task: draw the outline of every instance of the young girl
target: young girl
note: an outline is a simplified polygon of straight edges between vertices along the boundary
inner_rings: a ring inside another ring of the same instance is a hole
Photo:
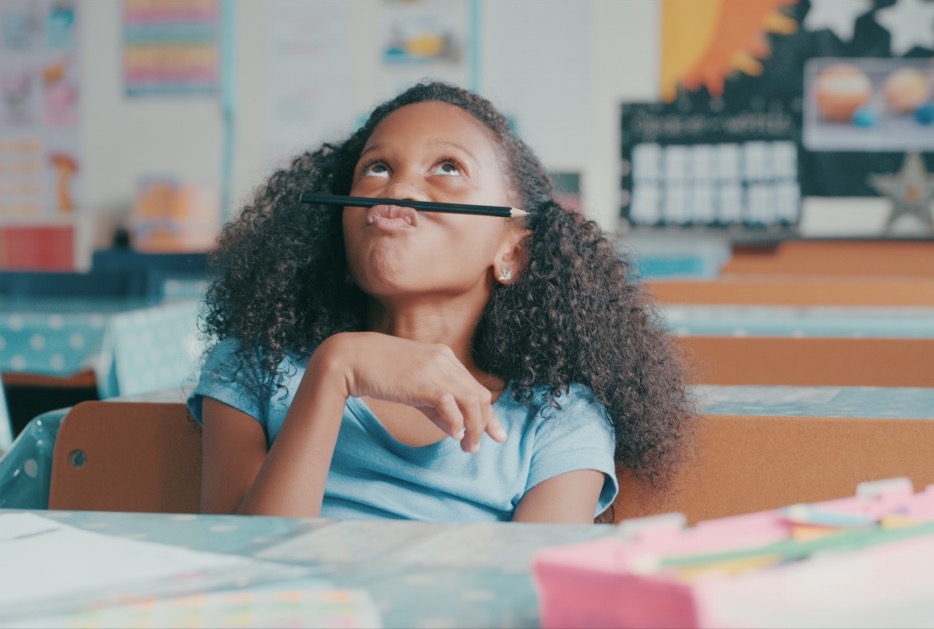
[[[488,101],[463,89],[440,83],[418,84],[374,110],[365,125],[343,142],[300,155],[259,189],[253,202],[224,231],[213,259],[219,274],[207,293],[205,324],[213,343],[188,407],[203,427],[203,511],[340,518],[397,518],[450,521],[488,520],[591,522],[611,506],[617,493],[616,462],[652,484],[663,483],[681,459],[691,410],[672,345],[637,286],[627,279],[628,265],[595,223],[558,206],[546,170]],[[418,211],[401,204],[343,208],[299,203],[303,191],[398,199],[510,206],[527,210],[527,217],[509,218]]]

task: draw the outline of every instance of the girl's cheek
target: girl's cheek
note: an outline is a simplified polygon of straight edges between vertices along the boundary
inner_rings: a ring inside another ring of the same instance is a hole
[[[448,176],[446,177],[436,177],[432,179],[431,184],[433,188],[439,191],[451,194],[468,194],[472,189],[462,177],[454,177]]]

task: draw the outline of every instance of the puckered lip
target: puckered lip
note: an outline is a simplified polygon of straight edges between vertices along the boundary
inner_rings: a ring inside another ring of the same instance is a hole
[[[382,219],[401,219],[409,226],[413,227],[417,226],[418,220],[418,214],[413,208],[396,205],[377,205],[368,209],[366,216],[366,223],[368,226],[376,223]]]

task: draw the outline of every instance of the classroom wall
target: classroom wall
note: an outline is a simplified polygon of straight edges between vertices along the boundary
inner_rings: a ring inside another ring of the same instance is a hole
[[[581,170],[584,207],[607,231],[618,231],[619,102],[657,100],[659,0],[479,0],[479,90],[517,120],[519,130],[551,170]],[[217,98],[185,97],[126,98],[122,88],[121,0],[88,0],[81,4],[84,177],[85,220],[79,227],[79,266],[86,263],[93,248],[108,245],[114,228],[126,222],[140,176],[163,173],[207,185],[219,185],[224,134],[220,103]],[[234,0],[236,40],[236,128],[231,199],[239,207],[274,165],[265,151],[262,96],[268,74],[264,65],[266,1]],[[805,199],[801,228],[805,235],[864,233],[882,226],[886,207],[882,199]],[[381,0],[354,0],[354,46],[357,53],[347,85],[335,89],[352,89],[363,114],[375,103],[380,38],[371,19]]]

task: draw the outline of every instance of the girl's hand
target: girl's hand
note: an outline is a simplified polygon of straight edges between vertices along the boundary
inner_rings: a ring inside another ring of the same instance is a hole
[[[369,397],[416,407],[444,432],[460,442],[464,452],[476,452],[484,432],[499,443],[505,441],[506,434],[492,407],[492,395],[457,358],[452,350],[444,345],[433,345],[373,332],[339,333],[325,340],[314,353],[307,369],[318,377],[322,370],[333,375],[345,396]]]

